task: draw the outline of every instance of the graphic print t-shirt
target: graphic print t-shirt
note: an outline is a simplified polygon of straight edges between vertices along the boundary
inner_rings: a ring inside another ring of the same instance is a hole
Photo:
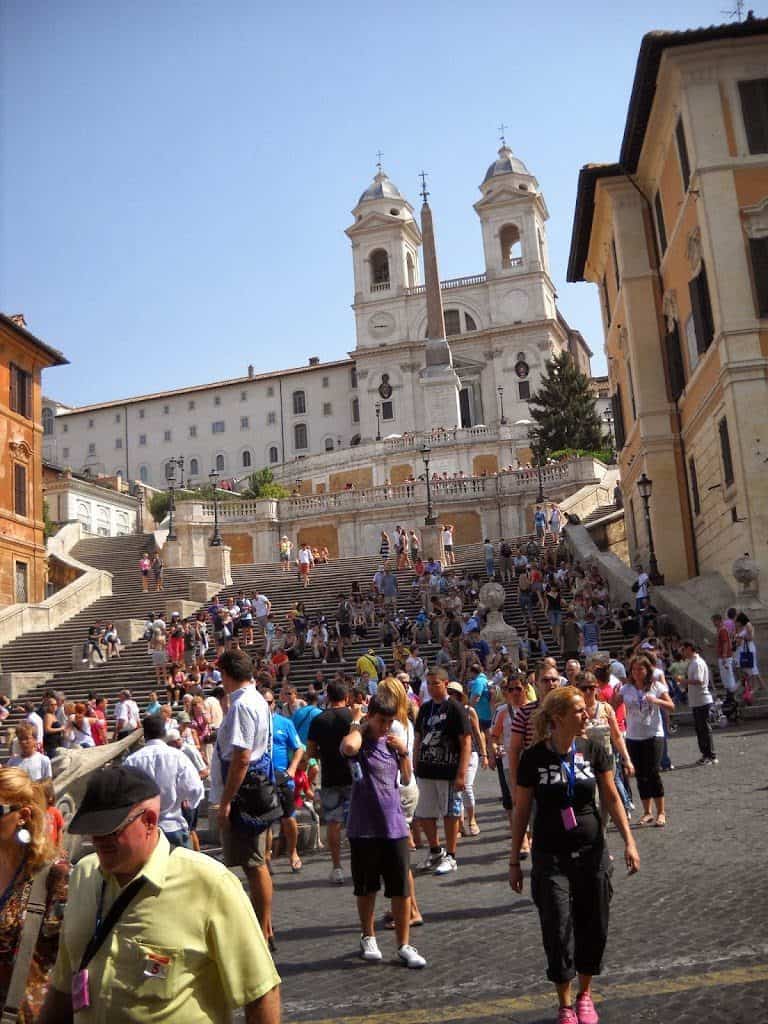
[[[468,717],[462,706],[448,697],[442,702],[438,703],[432,700],[425,702],[420,709],[415,726],[415,731],[421,738],[418,761],[415,767],[417,777],[428,779],[454,780],[458,768],[460,756],[460,739],[471,731]]]
[[[597,775],[612,769],[610,757],[602,747],[591,741],[581,744],[582,749],[575,752],[574,759],[575,784],[572,805],[577,823],[577,827],[569,831],[564,828],[561,811],[568,806],[567,785],[570,754],[563,759],[544,740],[524,751],[520,760],[517,779],[519,785],[533,789],[536,803],[536,813],[533,826],[534,850],[541,854],[575,853],[602,842],[602,831],[597,802]]]

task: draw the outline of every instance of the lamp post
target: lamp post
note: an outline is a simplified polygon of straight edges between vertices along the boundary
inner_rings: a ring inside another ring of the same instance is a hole
[[[645,523],[648,537],[649,555],[649,579],[652,585],[664,585],[664,576],[659,571],[655,550],[649,507],[653,484],[644,471],[636,483],[643,503]]]
[[[436,524],[436,518],[434,514],[432,505],[431,486],[429,468],[431,449],[426,443],[421,449],[421,453],[425,469],[425,475],[427,494],[427,514],[425,518],[425,526],[432,526]]]
[[[213,492],[214,520],[214,531],[209,546],[221,546],[223,542],[219,530],[217,484],[219,474],[216,470],[212,470],[209,474],[209,480],[212,486]]]
[[[137,502],[137,517],[136,522],[138,535],[143,533],[143,516],[144,494],[143,488],[138,488],[135,495]]]
[[[533,452],[536,458],[538,481],[538,491],[535,503],[540,504],[544,502],[545,498],[543,490],[543,483],[541,459],[542,459],[542,442],[541,433],[534,421],[527,419],[522,419],[515,422],[515,426],[523,426],[528,428],[528,438],[531,444]]]
[[[180,481],[179,485],[183,490],[184,486],[184,458],[182,454],[175,459],[176,463],[179,467],[180,471]]]
[[[169,527],[167,541],[174,541],[177,539],[174,528],[173,516],[175,509],[174,495],[176,460],[172,458],[166,463],[165,470],[165,475],[168,486],[169,496]]]
[[[611,452],[615,452],[615,447],[613,431],[613,427],[614,417],[611,409],[606,409],[603,415],[603,418],[606,423],[608,431],[608,439],[611,451]]]
[[[380,424],[381,406],[380,402],[376,402],[374,407],[377,423],[377,429],[376,440],[379,441],[381,440]]]
[[[504,414],[503,396],[504,388],[500,384],[497,388],[497,392],[499,397],[500,407],[500,425],[507,425],[507,420]]]

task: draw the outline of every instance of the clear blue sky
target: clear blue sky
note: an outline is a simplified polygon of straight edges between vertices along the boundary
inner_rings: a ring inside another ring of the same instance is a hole
[[[30,329],[65,353],[73,365],[46,372],[45,392],[73,405],[240,375],[252,361],[259,372],[304,363],[309,355],[339,359],[354,347],[352,257],[343,229],[351,223],[350,210],[372,177],[379,147],[389,176],[416,207],[420,168],[429,171],[442,277],[482,271],[482,246],[473,204],[487,165],[495,158],[499,122],[507,123],[507,141],[538,178],[548,203],[551,263],[563,313],[595,350],[593,372],[604,372],[598,299],[593,286],[564,283],[577,175],[583,163],[617,159],[639,42],[647,30],[720,23],[731,0],[625,3],[606,2],[470,3],[446,0],[272,4],[229,0],[46,0],[0,0],[0,310],[25,313]]]

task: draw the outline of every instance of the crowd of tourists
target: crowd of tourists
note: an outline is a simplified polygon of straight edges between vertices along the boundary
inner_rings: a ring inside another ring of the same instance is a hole
[[[634,874],[641,865],[629,822],[662,830],[668,823],[663,774],[674,767],[670,758],[671,712],[687,703],[693,714],[702,767],[717,764],[712,725],[718,714],[712,673],[695,642],[678,636],[669,621],[654,608],[648,576],[638,572],[634,603],[616,604],[598,570],[569,561],[556,505],[535,509],[535,536],[525,545],[484,542],[484,573],[454,564],[452,527],[442,526],[446,560],[424,560],[417,531],[399,527],[371,577],[338,594],[334,613],[321,614],[298,599],[280,621],[266,593],[241,591],[192,617],[147,615],[144,634],[158,686],[142,706],[124,689],[113,709],[97,692],[77,703],[58,690],[25,704],[0,781],[0,992],[22,1021],[60,1022],[97,1002],[114,1021],[152,1019],[160,998],[167,1001],[169,1021],[227,1021],[234,1007],[246,1006],[246,1020],[275,1024],[280,1018],[279,979],[271,959],[279,940],[273,924],[273,857],[284,855],[292,873],[302,872],[305,853],[328,858],[330,885],[345,886],[351,877],[363,961],[383,960],[376,927],[393,931],[396,958],[409,969],[427,967],[410,934],[426,923],[416,895],[428,875],[451,876],[460,870],[464,845],[475,842],[486,826],[474,795],[478,771],[494,771],[509,830],[509,886],[522,893],[524,864],[530,861],[532,894],[540,919],[548,979],[556,986],[559,1024],[597,1024],[591,978],[599,974],[607,938],[613,862],[605,841],[609,819],[623,843],[626,870]],[[63,819],[55,806],[52,763],[62,748],[88,748],[133,736],[141,728],[144,740],[118,764],[93,774],[68,832],[92,837],[94,851],[72,869],[62,848]],[[752,626],[745,614],[730,608],[715,616],[718,673],[734,704],[762,687]],[[523,625],[515,649],[486,641],[480,589],[489,577],[512,585]],[[218,832],[223,864],[200,851],[198,813],[208,793],[208,832]],[[290,679],[297,659],[312,661],[315,679],[301,695]],[[619,631],[624,646],[617,658],[607,654],[605,631]],[[541,633],[545,616],[547,637],[562,657],[563,672]],[[227,868],[243,869],[249,898]],[[354,659],[349,644],[363,640],[372,645]],[[387,907],[377,918],[375,901],[382,885]],[[194,972],[179,963],[178,950],[188,950]],[[0,719],[8,718],[12,705],[3,698]],[[102,628],[88,642],[104,645]]]

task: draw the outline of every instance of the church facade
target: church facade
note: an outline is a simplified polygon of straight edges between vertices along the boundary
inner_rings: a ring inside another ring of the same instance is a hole
[[[420,226],[409,203],[381,167],[352,210],[353,221],[346,231],[352,250],[356,347],[346,358],[325,363],[312,356],[306,366],[259,374],[253,365],[243,377],[75,408],[44,401],[44,455],[49,462],[93,475],[117,475],[163,488],[169,459],[184,458],[184,483],[203,484],[211,471],[236,481],[267,465],[285,482],[309,475],[312,461],[344,463],[344,453],[389,438],[456,430],[471,443],[477,429],[505,427],[521,453],[527,451],[527,427],[514,424],[530,418],[528,401],[538,387],[546,359],[566,349],[586,374],[591,353],[580,333],[570,328],[558,310],[550,271],[546,229],[548,210],[537,180],[504,143],[485,175],[475,207],[480,224],[484,260],[481,272],[439,282],[436,249],[431,239],[422,256],[424,217],[432,218],[424,193]],[[431,274],[432,314],[428,311]]]

